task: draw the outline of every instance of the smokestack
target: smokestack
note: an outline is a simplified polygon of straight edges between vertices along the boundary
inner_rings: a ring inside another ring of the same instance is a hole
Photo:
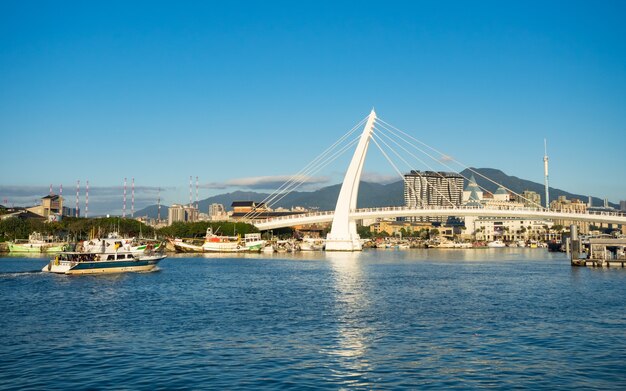
[[[50,184],[49,193],[49,195],[52,195],[52,184]]]
[[[134,181],[134,177],[132,178],[131,193],[131,218],[135,217],[134,216]]]
[[[593,206],[593,201],[592,196],[588,196],[588,206],[589,208]]]
[[[85,218],[89,217],[88,216],[88,203],[89,197],[88,199],[89,191],[89,182],[87,179],[86,184],[86,196],[85,207]]]
[[[126,204],[127,186],[127,179],[125,176],[124,180],[123,199],[123,216],[121,217],[125,218],[126,212]]]
[[[546,209],[550,209],[550,194],[548,182],[548,143],[544,137],[543,142],[544,153],[543,158],[543,171],[544,177],[545,175],[544,181],[546,188]]]
[[[161,211],[160,196],[160,192],[161,190],[159,186],[158,193],[158,198],[157,202],[158,206],[158,210],[157,221],[160,222],[161,218]]]
[[[199,200],[198,193],[198,186],[199,188],[198,176],[196,176],[196,200],[195,207],[197,210],[198,206],[198,198]]]
[[[608,198],[605,198],[604,201],[604,208],[609,208],[609,203]]]
[[[80,180],[77,180],[76,194],[75,211],[75,217],[79,217],[79,194],[80,184]]]
[[[193,205],[192,198],[192,176],[190,176],[189,183],[189,206],[191,206]]]

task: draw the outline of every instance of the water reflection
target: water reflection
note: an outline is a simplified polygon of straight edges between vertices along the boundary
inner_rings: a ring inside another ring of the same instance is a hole
[[[367,315],[371,302],[368,294],[367,277],[362,260],[357,253],[339,253],[330,252],[326,254],[326,258],[331,264],[334,287],[333,293],[334,297],[337,330],[335,346],[330,346],[322,350],[337,367],[332,369],[335,377],[345,384],[365,386],[368,382],[362,377],[371,370],[370,363],[367,358],[367,352],[370,347],[370,337],[373,333],[372,326],[368,324]]]

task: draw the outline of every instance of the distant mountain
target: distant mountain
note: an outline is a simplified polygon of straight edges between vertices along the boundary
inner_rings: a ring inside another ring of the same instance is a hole
[[[386,185],[361,181],[357,203],[360,208],[404,205],[404,188],[402,180]],[[290,208],[296,206],[308,208],[317,208],[321,210],[334,210],[340,189],[340,183],[309,192],[293,192],[278,201],[270,203],[273,208],[279,207]],[[471,169],[517,193],[521,193],[525,190],[536,191],[544,200],[544,185],[538,183],[510,176],[497,169],[487,168]],[[233,201],[255,201],[260,202],[266,199],[270,194],[247,191],[237,191],[229,193],[221,194],[199,201],[199,211],[206,213],[210,204],[215,203],[223,204],[228,211]],[[550,199],[554,199],[564,194],[568,199],[577,198],[586,203],[588,196],[575,194],[550,187]],[[498,186],[479,175],[475,175],[478,184],[485,189],[493,193]],[[153,218],[157,218],[157,205],[152,205],[134,213],[138,216],[147,216]],[[167,218],[168,206],[161,205],[161,218]],[[597,197],[593,198],[594,205],[599,206],[603,204],[603,200]],[[473,173],[467,169],[460,173],[468,179]],[[618,205],[610,204],[615,207]]]
[[[296,206],[308,208],[317,208],[321,210],[334,210],[341,186],[338,184],[310,192],[293,192],[278,201],[271,203],[274,208],[279,207],[290,208]],[[403,205],[403,185],[402,180],[394,183],[385,185],[375,183],[361,182],[357,203],[358,207],[376,207],[398,205]],[[198,202],[200,211],[206,213],[210,204],[215,203],[223,204],[228,211],[233,201],[255,201],[260,202],[266,199],[270,194],[266,193],[237,191],[229,193],[221,194],[202,200]],[[157,218],[157,205],[151,205],[134,213],[138,216],[147,216],[151,218]],[[161,204],[161,219],[167,218],[168,207]]]

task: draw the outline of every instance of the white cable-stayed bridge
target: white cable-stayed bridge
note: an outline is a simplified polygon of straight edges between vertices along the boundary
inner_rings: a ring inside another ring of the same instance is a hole
[[[270,207],[303,184],[308,178],[330,164],[346,151],[356,145],[355,151],[344,178],[334,211],[326,211],[259,219],[261,212],[255,209],[242,218],[262,230],[267,230],[302,225],[332,222],[331,230],[326,239],[326,249],[332,251],[359,251],[362,245],[356,229],[356,221],[364,219],[403,217],[464,217],[468,216],[576,221],[592,223],[626,224],[626,215],[618,212],[598,212],[588,211],[577,213],[566,210],[550,210],[547,197],[545,206],[536,203],[488,178],[464,164],[428,145],[377,117],[373,109],[370,114],[264,200],[265,204]],[[409,172],[418,164],[438,175],[443,175],[417,154],[421,154],[452,171],[457,172],[446,162],[455,163],[524,200],[527,206],[516,206],[509,204],[492,205],[471,202],[461,205],[462,188],[438,189],[423,178],[417,178],[421,185],[417,189],[414,183],[408,183],[402,171],[390,157],[393,156],[400,160]],[[409,193],[405,198],[411,201],[407,207],[356,208],[357,199],[362,172],[370,142],[374,143],[399,176],[405,183]],[[355,131],[365,123],[363,131],[355,137]],[[429,199],[424,200],[425,190],[429,190]]]

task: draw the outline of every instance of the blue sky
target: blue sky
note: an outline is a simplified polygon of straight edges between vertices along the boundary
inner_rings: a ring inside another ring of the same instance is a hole
[[[363,118],[374,105],[379,117],[470,166],[499,168],[508,174],[542,183],[543,139],[548,138],[551,186],[616,201],[626,198],[626,155],[623,142],[626,127],[626,3],[620,1],[584,2],[486,2],[323,2],[235,2],[114,2],[1,1],[0,5],[0,167],[0,203],[33,203],[53,183],[56,191],[61,183],[72,205],[76,180],[91,181],[90,212],[118,214],[122,207],[121,187],[124,177],[136,179],[136,209],[156,202],[156,189],[162,187],[164,203],[187,202],[189,176],[200,177],[200,198],[228,191],[261,187],[254,178],[283,177],[297,172]],[[318,174],[311,188],[339,183],[349,159],[348,154]],[[365,169],[368,178],[390,178],[395,172],[372,148]]]

